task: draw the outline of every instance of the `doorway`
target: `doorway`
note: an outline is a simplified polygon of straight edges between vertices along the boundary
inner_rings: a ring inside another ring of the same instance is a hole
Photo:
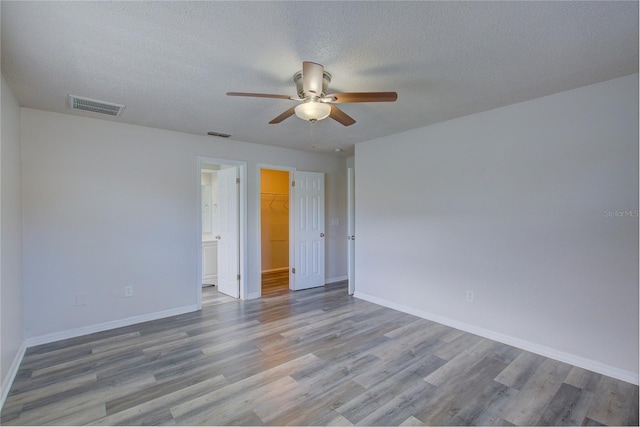
[[[217,173],[220,169],[220,165],[216,164],[202,164],[201,171],[201,221],[202,225],[201,229],[202,243],[202,287],[216,287],[218,283],[217,269],[217,241],[215,237],[218,233],[219,219],[217,185]]]
[[[228,161],[220,159],[198,157],[198,217],[199,221],[198,258],[198,281],[197,304],[198,308],[202,307],[203,297],[208,300],[212,294],[220,293],[227,297],[246,298],[246,287],[244,279],[246,252],[246,166],[245,162]]]
[[[263,259],[262,252],[268,250],[262,243],[263,239],[280,241],[279,246],[288,248],[288,264],[283,263],[274,267],[283,272],[286,265],[288,271],[288,289],[293,291],[325,285],[325,270],[324,177],[324,173],[299,171],[294,168],[262,164],[258,164],[257,178],[257,188],[266,193],[276,193],[267,195],[257,194],[256,213],[259,219],[260,240],[257,246],[260,262],[259,274],[272,269]],[[288,211],[288,226],[283,226],[281,221],[277,230],[263,233],[263,212],[271,208],[280,208]],[[262,187],[262,170],[284,173],[279,179],[287,179],[287,188],[273,190]],[[279,207],[275,204],[279,196],[285,202]],[[289,231],[285,241],[283,235],[284,231]],[[285,292],[282,284],[277,292]],[[261,294],[262,296],[262,283],[260,283]],[[263,206],[263,201],[268,203]],[[272,200],[274,204],[269,206]]]
[[[260,213],[261,247],[261,292],[262,296],[288,291],[290,286],[290,172],[285,170],[279,170],[260,168]]]

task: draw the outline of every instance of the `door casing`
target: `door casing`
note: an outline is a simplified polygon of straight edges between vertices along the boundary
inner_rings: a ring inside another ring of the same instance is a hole
[[[354,168],[349,167],[347,171],[347,240],[348,262],[347,270],[348,284],[348,291],[349,295],[353,295],[355,292],[355,177]]]

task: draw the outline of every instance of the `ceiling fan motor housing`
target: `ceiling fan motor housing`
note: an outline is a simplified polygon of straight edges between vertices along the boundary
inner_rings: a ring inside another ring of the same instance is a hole
[[[304,99],[309,95],[304,93],[303,84],[303,74],[302,70],[301,70],[294,74],[293,79],[296,85],[297,93],[301,99]],[[322,93],[315,96],[322,97],[326,95],[328,91],[328,87],[331,80],[331,75],[328,71],[323,71]]]

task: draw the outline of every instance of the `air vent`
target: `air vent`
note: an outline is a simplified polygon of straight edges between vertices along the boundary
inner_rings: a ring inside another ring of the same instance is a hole
[[[220,137],[224,138],[228,138],[232,135],[223,133],[213,131],[209,131],[208,133],[207,131],[207,135]]]
[[[119,116],[125,107],[124,105],[106,102],[87,98],[83,98],[72,95],[69,95],[69,100],[71,108],[77,110],[89,111],[92,112],[112,116]]]

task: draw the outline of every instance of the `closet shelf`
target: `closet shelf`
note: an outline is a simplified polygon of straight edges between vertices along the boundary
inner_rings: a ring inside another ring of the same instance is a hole
[[[273,208],[273,204],[276,200],[277,199],[282,198],[285,202],[286,203],[282,206],[286,209],[288,209],[288,204],[289,194],[285,193],[263,192],[261,192],[261,196],[271,197],[272,198],[269,206],[272,210]]]

